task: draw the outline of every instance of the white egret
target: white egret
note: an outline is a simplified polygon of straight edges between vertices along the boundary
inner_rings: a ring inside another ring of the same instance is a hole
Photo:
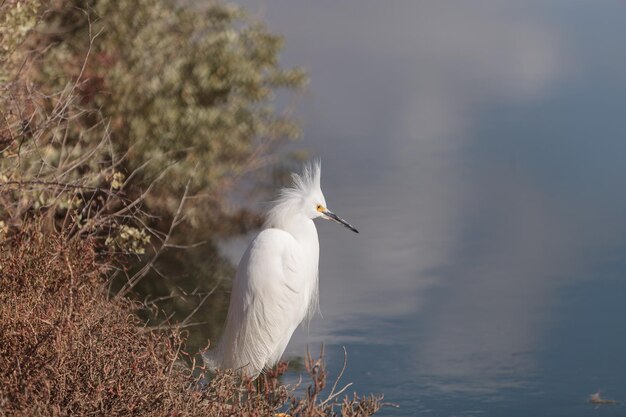
[[[319,245],[317,231],[313,220],[319,217],[339,223],[357,233],[354,227],[327,209],[326,202],[320,186],[320,162],[305,166],[301,175],[292,174],[293,183],[291,187],[282,189],[273,207],[269,210],[263,230],[251,242],[240,261],[233,284],[226,324],[221,340],[211,360],[211,365],[221,369],[235,369],[248,376],[255,377],[266,368],[273,366],[279,361],[294,331],[305,318],[310,318],[318,308],[318,277]]]

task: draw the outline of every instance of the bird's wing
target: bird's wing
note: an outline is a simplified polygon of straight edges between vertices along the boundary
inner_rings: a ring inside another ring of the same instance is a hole
[[[301,256],[299,243],[288,233],[277,229],[266,229],[257,236],[244,255],[238,269],[233,289],[229,311],[228,326],[232,326],[233,352],[237,357],[233,357],[233,367],[246,367],[249,375],[256,374],[279,360],[293,332],[302,320],[306,311],[306,283],[300,261]]]

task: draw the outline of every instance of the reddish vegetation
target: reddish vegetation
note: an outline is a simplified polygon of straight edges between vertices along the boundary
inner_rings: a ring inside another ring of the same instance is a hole
[[[37,415],[136,414],[168,415],[172,412],[195,412],[202,404],[191,392],[184,389],[187,376],[179,370],[170,369],[175,359],[176,335],[165,335],[143,332],[132,312],[133,306],[127,299],[109,299],[102,281],[102,269],[89,242],[77,240],[68,243],[58,236],[33,229],[16,234],[6,245],[0,273],[0,328],[2,332],[0,347],[1,406],[6,414]]]
[[[286,368],[285,364],[264,376],[262,381],[242,381],[231,373],[219,374],[200,390],[192,369],[179,359],[180,348],[184,342],[180,333],[172,329],[168,333],[147,331],[132,312],[138,307],[126,298],[109,296],[104,278],[106,263],[99,262],[90,241],[75,239],[70,241],[39,227],[28,226],[1,243],[0,268],[0,415],[32,416],[39,415],[82,415],[219,416],[271,416],[280,409],[293,416],[331,416],[340,412],[345,416],[364,416],[372,414],[380,408],[379,399],[372,397],[322,401],[320,393],[325,384],[325,373],[322,361],[309,358],[305,362],[313,381],[305,396],[299,399],[293,395],[293,391],[280,383],[279,378]]]

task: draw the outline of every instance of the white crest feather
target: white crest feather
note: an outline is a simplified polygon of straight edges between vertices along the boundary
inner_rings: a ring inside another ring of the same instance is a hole
[[[321,163],[319,159],[313,161],[304,165],[301,174],[292,173],[292,185],[284,188],[280,190],[278,198],[273,203],[273,207],[268,211],[266,220],[265,227],[280,227],[283,223],[284,219],[298,209],[301,201],[312,193],[321,189]]]
[[[292,173],[293,188],[304,194],[307,194],[315,190],[320,189],[321,167],[321,163],[319,159],[314,160],[314,161],[304,165],[302,174]]]

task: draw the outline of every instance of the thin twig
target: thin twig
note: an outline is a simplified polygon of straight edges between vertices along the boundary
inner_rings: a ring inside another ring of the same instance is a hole
[[[191,318],[200,308],[208,298],[208,297],[212,295],[221,283],[220,279],[215,286],[206,294],[198,304],[194,310],[181,322],[181,326],[184,326]]]
[[[342,346],[344,357],[343,366],[335,381],[330,393],[328,397],[325,401],[320,404],[323,405],[335,398],[347,389],[352,383],[347,384],[342,390],[335,394],[335,390],[337,386],[345,371],[347,364],[347,351],[345,347],[346,346]]]
[[[118,293],[116,296],[120,297],[125,295],[137,285],[137,284],[150,270],[162,253],[170,239],[178,220],[182,214],[182,210],[188,194],[191,181],[191,177],[187,182],[184,192],[176,212],[170,224],[169,230],[166,234],[162,244],[155,253],[148,263],[147,263],[132,277],[130,279]]]

